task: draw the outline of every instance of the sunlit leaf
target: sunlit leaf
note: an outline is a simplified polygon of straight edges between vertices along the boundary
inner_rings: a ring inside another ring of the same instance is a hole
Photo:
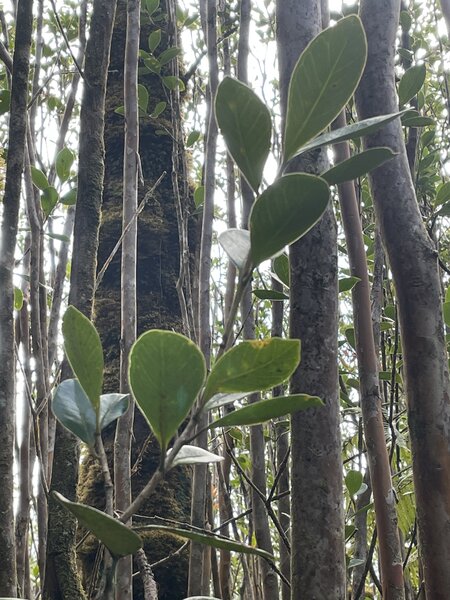
[[[294,242],[309,231],[322,216],[328,204],[329,198],[329,189],[327,183],[319,177],[304,173],[293,173],[279,178],[261,194],[254,203],[250,217],[251,254],[254,265],[258,265],[265,260],[272,257],[282,250],[285,246]]]
[[[21,289],[17,287],[14,287],[14,309],[19,311],[22,309],[24,297],[23,299],[23,293]]]
[[[268,156],[271,138],[271,119],[269,111],[265,105],[249,87],[242,83],[229,77],[225,77],[218,87],[215,103],[215,110],[218,125],[225,140],[229,152],[246,179],[256,193],[261,182],[264,166]]]
[[[230,259],[239,270],[243,269],[250,253],[250,234],[248,230],[238,229],[228,229],[220,234],[218,238],[221,245]]]
[[[255,425],[289,414],[315,407],[323,406],[322,400],[318,397],[305,394],[299,394],[295,395],[274,397],[268,400],[264,400],[258,401],[236,410],[213,422],[209,427],[212,428],[232,426]]]
[[[152,330],[140,336],[133,346],[130,355],[129,378],[131,389],[138,405],[151,427],[163,450],[165,450],[170,440],[175,434],[190,410],[204,382],[206,370],[203,354],[193,342],[184,336],[170,331]]]
[[[197,446],[188,445],[184,445],[177,454],[172,464],[174,467],[183,464],[195,464],[220,462],[225,458]],[[167,455],[172,451],[169,448]]]
[[[61,182],[66,182],[70,175],[70,170],[75,158],[73,152],[66,147],[64,147],[58,152],[55,163],[56,171],[59,178]]]
[[[236,393],[222,393],[214,394],[206,403],[203,407],[203,411],[207,411],[213,409],[235,402],[244,398],[248,395],[248,392],[240,392]]]
[[[350,470],[346,475],[345,479],[345,483],[350,496],[354,496],[360,489],[363,483],[363,476],[361,472],[354,470]]]
[[[268,389],[280,384],[290,376],[297,366],[300,360],[300,341],[292,339],[271,338],[263,340],[251,340],[242,342],[229,350],[215,363],[208,378],[204,394],[204,399],[209,399],[218,392],[250,392]]]
[[[139,531],[161,531],[171,533],[198,543],[217,548],[241,553],[258,555],[273,561],[273,556],[261,549],[255,547],[240,543],[225,537],[213,534],[202,533],[195,531],[175,527],[171,527],[160,525],[148,525],[135,528]]]
[[[64,315],[62,325],[65,352],[73,371],[87,395],[97,413],[99,409],[99,403],[103,380],[104,363],[101,342],[97,331],[89,319],[73,306],[69,306]]]
[[[41,170],[33,166],[31,166],[31,170],[32,180],[33,184],[40,190],[44,190],[50,186],[48,185],[50,185],[46,176]]]
[[[376,168],[396,155],[390,148],[378,147],[380,148],[372,148],[354,155],[348,159],[338,164],[320,175],[331,185],[335,185],[364,176],[370,171]]]
[[[117,558],[136,553],[142,546],[142,541],[138,534],[134,531],[114,518],[92,507],[70,501],[58,492],[53,491],[52,494],[56,500],[76,517],[80,524],[91,532],[110,552],[113,557]]]
[[[93,448],[95,443],[96,423],[96,415],[92,404],[77,379],[67,379],[59,384],[54,394],[52,404],[52,411],[59,421],[70,431],[89,446]]]
[[[289,86],[284,146],[284,162],[293,157],[300,148],[325,129],[336,117],[354,93],[364,69],[367,51],[366,36],[360,19],[354,14],[338,21],[336,25],[325,30],[313,39],[303,52],[294,68]]]

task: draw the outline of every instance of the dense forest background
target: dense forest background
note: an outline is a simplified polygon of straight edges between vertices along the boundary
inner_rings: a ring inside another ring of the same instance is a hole
[[[449,143],[450,1],[339,0],[12,0],[0,6],[0,565],[0,597],[53,600],[322,599],[448,600],[450,596],[450,395],[448,348],[450,321],[450,188]]]

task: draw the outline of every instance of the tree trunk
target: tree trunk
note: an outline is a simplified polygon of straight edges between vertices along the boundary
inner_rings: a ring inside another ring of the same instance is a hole
[[[13,308],[13,281],[14,257],[18,225],[22,176],[26,144],[27,112],[29,67],[32,30],[32,0],[19,0],[17,6],[16,33],[13,61],[9,131],[9,144],[6,167],[6,177],[3,201],[3,217],[1,227],[0,258],[0,398],[0,421],[1,425],[0,452],[0,595],[16,597],[17,588],[13,490],[14,480],[13,473],[15,437],[15,348]]]
[[[337,256],[336,225],[331,204],[320,222],[306,235],[290,247],[290,292],[291,296],[290,335],[302,341],[302,357],[300,365],[291,380],[291,392],[319,395],[326,404],[323,408],[305,411],[292,416],[291,422],[292,450],[291,498],[292,514],[291,597],[314,599],[330,598],[341,600],[345,598],[346,570],[345,572],[341,452],[337,362]],[[280,0],[277,4],[277,27],[282,108],[285,115],[289,78],[298,56],[315,35],[321,31],[321,9],[319,0],[309,0],[299,3],[293,0]],[[317,172],[325,167],[325,152],[319,152],[296,163],[295,170]]]
[[[426,596],[431,600],[446,599],[450,585],[450,462],[450,422],[449,381],[436,250],[424,227],[417,203],[409,169],[400,122],[396,120],[365,140],[367,147],[388,146],[398,153],[396,157],[371,173],[370,179],[376,213],[380,224],[383,242],[389,258],[397,293],[408,402],[408,420],[411,440],[419,533],[424,569]],[[373,2],[362,0],[361,15],[367,33],[369,50],[367,66],[357,94],[357,106],[360,117],[365,118],[397,110],[394,70],[395,46],[400,0],[380,0],[375,7]]]

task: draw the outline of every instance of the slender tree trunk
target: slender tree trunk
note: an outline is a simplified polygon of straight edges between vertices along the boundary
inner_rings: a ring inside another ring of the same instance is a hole
[[[16,597],[17,589],[13,498],[14,482],[13,478],[15,418],[15,349],[13,307],[13,272],[20,203],[22,175],[26,145],[27,111],[29,66],[32,31],[32,0],[19,0],[17,5],[16,34],[13,60],[9,133],[9,144],[6,167],[6,176],[1,229],[0,254],[0,419],[1,427],[0,448],[0,595]]]
[[[336,225],[331,204],[320,222],[305,236],[290,247],[290,291],[291,297],[290,336],[302,341],[302,357],[300,365],[291,380],[291,393],[303,392],[320,396],[326,404],[323,408],[307,411],[291,416],[291,437],[292,453],[291,498],[292,515],[291,596],[293,600],[300,598],[343,600],[346,596],[346,578],[344,548],[342,477],[337,361],[337,256]],[[285,114],[289,78],[299,54],[321,29],[322,18],[319,0],[307,0],[301,3],[290,0],[280,0],[277,4],[277,28],[282,109]],[[324,169],[326,160],[323,151],[296,162],[295,169],[316,172]]]
[[[430,600],[445,599],[450,588],[450,467],[450,422],[449,381],[436,250],[425,229],[417,203],[409,169],[400,122],[396,120],[365,140],[367,147],[388,146],[398,153],[396,157],[371,173],[370,179],[376,213],[379,220],[384,244],[389,258],[397,293],[408,402],[408,418],[412,449],[419,535],[423,560],[426,594]],[[362,0],[361,14],[368,39],[369,54],[365,72],[357,94],[357,106],[360,117],[364,118],[397,110],[394,71],[395,45],[400,4],[399,0],[380,0],[375,7],[373,2]]]
[[[90,25],[91,34],[87,43],[84,75],[85,81],[81,110],[77,206],[74,227],[74,240],[69,301],[90,318],[92,312],[101,203],[103,188],[104,164],[104,116],[105,96],[111,39],[115,10],[115,2],[110,0],[95,0]],[[76,521],[51,498],[49,505],[48,545],[44,597],[49,600],[78,600],[85,598],[77,571],[75,555],[75,541]],[[73,435],[57,424],[51,488],[57,490],[70,499],[75,499],[79,459],[78,444]],[[63,367],[63,379],[71,375],[67,363]]]

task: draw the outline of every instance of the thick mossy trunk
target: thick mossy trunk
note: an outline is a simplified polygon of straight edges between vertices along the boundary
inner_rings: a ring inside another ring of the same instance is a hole
[[[146,117],[140,118],[140,158],[145,185],[140,187],[139,203],[163,173],[167,173],[138,219],[138,262],[137,283],[138,305],[138,335],[151,328],[181,330],[181,318],[176,286],[179,268],[178,228],[171,181],[172,156],[172,140],[170,135],[160,135],[163,130],[171,131],[169,106],[157,120]],[[102,221],[98,257],[99,269],[104,265],[121,234],[122,224],[122,187],[124,118],[114,110],[123,105],[123,68],[126,31],[126,1],[119,0],[113,38],[106,104],[105,129],[106,165]],[[120,250],[107,269],[96,294],[95,303],[95,323],[101,338],[105,355],[105,392],[117,392],[119,387],[120,321]],[[140,515],[156,516],[186,522],[190,516],[190,469],[172,469],[141,511]],[[132,481],[133,497],[140,491],[158,465],[158,446],[138,410],[136,415],[132,456],[133,474]],[[160,600],[179,600],[186,596],[188,556],[186,551],[154,569]],[[80,500],[89,504],[102,507],[104,500],[100,467],[89,457],[82,466],[79,489]],[[150,564],[172,554],[184,541],[176,536],[153,532],[146,537],[145,548]],[[139,81],[150,93],[149,113],[159,101],[168,101],[159,77],[153,74],[142,74]],[[148,35],[154,29],[162,29],[162,40],[158,53],[165,48],[167,21],[165,17],[154,24],[143,21],[141,32],[141,49],[148,51]],[[80,555],[85,581],[89,579],[95,555],[95,545],[87,543],[82,547]],[[105,435],[106,452],[112,457],[113,430]],[[135,580],[134,599],[143,598],[138,576]]]

